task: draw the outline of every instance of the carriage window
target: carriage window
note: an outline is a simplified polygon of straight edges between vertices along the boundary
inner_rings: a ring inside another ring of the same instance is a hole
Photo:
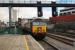
[[[72,13],[75,13],[75,11],[72,11]]]
[[[58,14],[61,16],[62,16],[62,13]]]
[[[65,15],[66,15],[66,13],[62,13]]]
[[[69,14],[71,14],[71,12],[67,12],[67,16]]]

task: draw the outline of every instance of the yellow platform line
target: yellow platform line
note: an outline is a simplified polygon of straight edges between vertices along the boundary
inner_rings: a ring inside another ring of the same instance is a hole
[[[29,47],[25,36],[24,35],[25,46],[26,50],[29,50]]]

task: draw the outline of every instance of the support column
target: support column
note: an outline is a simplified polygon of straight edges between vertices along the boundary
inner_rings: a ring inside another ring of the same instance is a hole
[[[52,9],[52,17],[54,17],[58,16],[57,10],[56,6],[53,6]],[[51,4],[55,5],[56,3],[57,2],[52,2]]]
[[[38,7],[38,17],[42,17],[43,15],[42,11],[42,7]]]
[[[9,7],[9,33],[11,33],[11,27],[12,23],[11,12],[12,7],[10,5]]]
[[[37,7],[38,11],[38,17],[42,17],[43,15],[42,11],[42,7],[40,6]],[[41,2],[37,2],[38,5],[41,5]]]

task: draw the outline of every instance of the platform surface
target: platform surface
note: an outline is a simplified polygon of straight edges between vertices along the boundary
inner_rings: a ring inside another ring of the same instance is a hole
[[[32,36],[28,35],[0,35],[0,50],[45,50],[43,48]]]

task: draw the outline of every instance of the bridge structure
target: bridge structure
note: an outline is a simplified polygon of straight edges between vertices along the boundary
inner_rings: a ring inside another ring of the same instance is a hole
[[[68,3],[60,3],[49,1],[43,0],[45,1],[39,0],[0,0],[0,7],[9,7],[9,25],[11,28],[11,21],[12,23],[11,18],[11,11],[12,7],[37,7],[38,11],[38,17],[41,17],[43,13],[42,12],[42,7],[52,7],[52,15],[53,17],[57,16],[57,10],[56,12],[57,9],[55,8],[60,7],[75,7],[75,3],[71,4],[71,3],[66,4]]]

